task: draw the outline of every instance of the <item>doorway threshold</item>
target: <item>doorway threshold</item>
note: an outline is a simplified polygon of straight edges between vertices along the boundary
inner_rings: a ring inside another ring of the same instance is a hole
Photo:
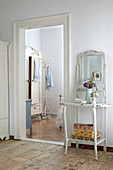
[[[64,142],[57,142],[53,141],[41,140],[35,139],[25,138],[20,139],[22,140],[35,142],[44,143],[51,144],[64,146]]]

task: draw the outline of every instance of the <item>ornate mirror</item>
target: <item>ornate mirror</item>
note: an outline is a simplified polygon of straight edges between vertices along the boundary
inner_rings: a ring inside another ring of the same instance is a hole
[[[83,86],[84,82],[88,81],[89,79],[93,78],[96,84],[96,89],[94,89],[100,93],[101,92],[99,99],[100,97],[100,102],[104,102],[105,100],[106,83],[105,68],[105,54],[103,52],[93,51],[95,50],[91,50],[83,53],[78,54],[77,60],[78,58],[77,71],[77,97],[81,97],[79,95],[80,92],[82,94],[82,98],[83,98],[83,94],[85,90],[85,88]]]

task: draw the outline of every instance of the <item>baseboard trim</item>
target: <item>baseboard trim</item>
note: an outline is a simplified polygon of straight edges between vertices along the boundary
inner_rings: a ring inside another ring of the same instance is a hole
[[[94,150],[94,146],[93,145],[79,144],[79,148],[84,149]],[[97,146],[98,151],[103,151],[104,149],[104,147],[102,146]],[[107,152],[113,152],[113,147],[107,147]],[[74,147],[75,149],[76,145],[75,143],[71,143],[71,147]]]

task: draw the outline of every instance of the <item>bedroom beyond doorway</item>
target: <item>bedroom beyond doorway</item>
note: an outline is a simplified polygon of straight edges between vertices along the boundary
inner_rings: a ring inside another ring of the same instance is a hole
[[[64,27],[63,25],[59,25],[57,26],[45,27],[33,29],[29,29],[25,31],[25,59],[26,67],[25,65],[26,71],[25,69],[26,75],[26,99],[31,99],[31,108],[32,134],[29,133],[29,130],[27,130],[26,138],[31,138],[51,141],[62,142],[64,141],[63,120],[63,114],[62,109],[59,103],[59,95],[62,95],[62,99],[64,95],[64,38]],[[26,123],[28,123],[28,118],[26,118]],[[59,114],[59,110],[61,110],[60,112]]]

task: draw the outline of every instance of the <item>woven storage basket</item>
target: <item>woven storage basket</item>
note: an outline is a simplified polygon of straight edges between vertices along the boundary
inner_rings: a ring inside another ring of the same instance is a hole
[[[93,124],[88,124],[78,123],[74,123],[73,127],[75,132],[75,136],[78,137],[85,137],[88,138],[86,137],[90,138],[94,138],[94,135]],[[96,128],[97,132],[98,132],[98,131]]]
[[[75,136],[80,137],[85,137],[94,138],[94,131],[92,130],[86,130],[78,129],[74,129],[75,131]]]

